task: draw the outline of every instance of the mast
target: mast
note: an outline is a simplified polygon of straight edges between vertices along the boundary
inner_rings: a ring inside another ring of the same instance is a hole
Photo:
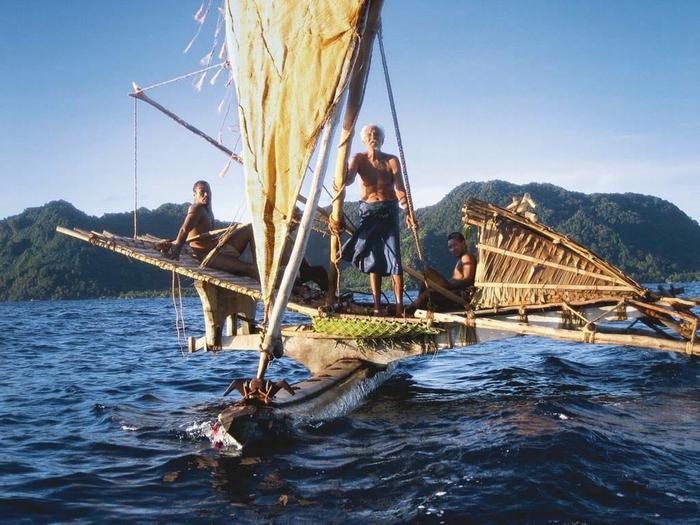
[[[323,179],[328,164],[329,150],[329,145],[338,123],[341,104],[337,104],[329,123],[325,125],[320,148],[306,205],[300,222],[293,249],[288,264],[285,269],[280,286],[274,301],[268,325],[260,351],[260,359],[257,374],[258,379],[262,379],[270,359],[270,354],[279,342],[280,336],[280,327],[298,270],[302,262],[310,234],[313,217],[319,201]]]
[[[345,179],[351,146],[357,120],[363,102],[366,83],[371,63],[373,45],[380,23],[383,0],[372,0],[368,10],[366,25],[359,51],[357,60],[350,79],[347,103],[339,142],[333,188],[335,192],[332,204],[332,209],[329,221],[333,233],[330,238],[329,288],[326,299],[326,305],[332,305],[335,301],[337,291],[338,271],[338,264],[340,248],[340,232],[334,231],[334,226],[342,222],[345,191]]]
[[[235,86],[243,146],[242,156],[246,183],[245,188],[256,244],[256,256],[267,317],[267,329],[260,348],[261,356],[258,377],[262,378],[269,359],[279,347],[280,322],[307,242],[311,217],[318,200],[318,192],[328,161],[328,145],[339,116],[338,107],[344,100],[362,41],[371,0],[315,0],[311,2],[260,2],[256,0],[226,0],[224,6],[226,17],[227,45]],[[313,152],[320,140],[321,144],[311,190],[290,260],[284,260],[290,222]],[[278,280],[281,269],[287,262],[280,286]]]

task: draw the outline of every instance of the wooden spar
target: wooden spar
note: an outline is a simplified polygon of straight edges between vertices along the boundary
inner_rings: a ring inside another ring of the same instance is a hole
[[[206,256],[202,261],[201,264],[202,267],[208,267],[211,261],[219,254],[221,250],[231,237],[239,228],[239,224],[231,224],[226,230],[223,234],[218,240],[216,245]]]
[[[450,290],[443,287],[438,283],[428,277],[427,278],[423,272],[420,272],[408,266],[404,266],[403,268],[406,273],[415,279],[421,282],[428,281],[429,288],[442,295],[446,298],[458,304],[467,306],[470,303]]]
[[[509,257],[526,261],[539,265],[546,266],[567,272],[572,272],[579,275],[583,275],[610,282],[626,285],[626,283],[618,278],[599,273],[590,272],[549,261],[545,259],[533,257],[518,253],[510,250],[506,250],[484,244],[480,244],[478,248],[482,251],[491,252]]]
[[[347,104],[342,127],[337,156],[335,177],[333,186],[336,193],[333,198],[331,215],[328,221],[332,224],[340,223],[343,211],[345,192],[345,179],[350,149],[357,120],[364,96],[366,83],[371,63],[373,44],[378,30],[383,0],[373,0],[370,4],[366,24],[356,62],[353,68],[349,86]],[[330,236],[329,288],[327,293],[326,304],[330,305],[334,303],[337,290],[338,272],[337,265],[340,248],[340,234]]]
[[[199,136],[227,155],[232,159],[242,165],[243,161],[242,157],[224,146],[207,134],[185,121],[175,114],[154,100],[149,97],[134,83],[135,92],[128,95],[132,97],[143,101],[160,111],[193,133]],[[316,211],[327,219],[330,215],[324,210],[317,207]],[[303,195],[299,194],[297,200],[305,205],[308,201]],[[219,233],[227,229],[215,230],[208,233]]]
[[[193,133],[199,136],[211,144],[218,149],[225,153],[234,160],[242,164],[242,157],[230,150],[208,135],[179,117],[146,95],[140,87],[134,83],[135,92],[128,94],[130,96],[145,102],[157,109]]]
[[[541,336],[555,339],[589,343],[625,345],[687,353],[693,355],[700,355],[700,351],[696,350],[693,344],[685,341],[671,340],[649,336],[626,334],[617,334],[588,330],[574,330],[537,326],[519,322],[501,320],[481,317],[470,319],[454,314],[429,312],[422,310],[417,310],[415,316],[421,318],[429,318],[438,322],[450,322],[459,323],[478,328],[498,330],[519,335],[530,335]]]
[[[327,166],[329,151],[329,144],[337,126],[340,112],[338,109],[342,102],[342,100],[333,108],[331,117],[324,127],[320,148],[311,184],[307,205],[304,210],[291,254],[276,295],[261,348],[257,378],[263,379],[270,358],[271,352],[280,339],[280,327],[298,270],[302,262],[311,230],[311,224],[314,210],[317,208],[320,196],[320,191]],[[347,92],[342,92],[344,97]]]

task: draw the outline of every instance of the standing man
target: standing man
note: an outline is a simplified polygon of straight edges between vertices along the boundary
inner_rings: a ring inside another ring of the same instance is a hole
[[[401,174],[400,163],[396,156],[382,152],[381,147],[384,141],[384,132],[378,125],[368,124],[361,131],[361,140],[367,147],[367,153],[358,153],[351,159],[345,181],[345,185],[351,185],[359,174],[361,199],[359,211],[360,222],[355,233],[342,249],[342,259],[353,263],[361,272],[370,274],[370,285],[374,302],[374,315],[381,315],[381,302],[380,298],[382,277],[391,275],[396,299],[396,316],[403,316],[403,270],[401,260],[399,224],[399,206],[407,211],[407,197]],[[413,221],[407,212],[406,221],[409,228],[413,228]]]

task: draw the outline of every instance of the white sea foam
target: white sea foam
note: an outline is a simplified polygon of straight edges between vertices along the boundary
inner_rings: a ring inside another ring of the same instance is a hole
[[[306,415],[299,417],[299,421],[308,422],[312,422],[319,421],[341,417],[351,412],[361,405],[367,397],[391,376],[395,370],[396,364],[392,363],[384,370],[369,378],[361,380],[345,392],[341,393],[337,398],[322,407],[312,415]]]

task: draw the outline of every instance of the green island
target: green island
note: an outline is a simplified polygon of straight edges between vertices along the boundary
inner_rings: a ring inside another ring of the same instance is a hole
[[[550,184],[535,183],[519,185],[497,180],[486,182],[466,182],[453,189],[437,204],[416,210],[427,264],[446,272],[454,263],[445,246],[446,234],[462,229],[461,210],[466,199],[471,197],[506,206],[513,196],[529,192],[536,203],[539,221],[589,248],[640,282],[676,282],[700,280],[700,225],[673,204],[656,197],[633,193],[615,194],[587,194],[572,192]],[[0,221],[0,301],[43,300],[112,297],[146,297],[171,295],[171,275],[158,269],[131,261],[120,255],[95,248],[56,233],[55,226],[60,226],[128,235],[133,234],[133,216],[131,212],[105,214],[99,218],[85,214],[66,201],[54,201]],[[167,238],[174,236],[187,210],[188,204],[162,204],[155,210],[139,209],[139,232]],[[308,258],[312,264],[328,264],[328,240],[316,232],[310,240]],[[343,288],[355,290],[367,290],[367,278],[347,265],[343,265]],[[416,268],[420,265],[413,235],[406,228],[402,232],[403,259]],[[351,222],[355,214],[357,203],[346,203],[345,210]],[[410,279],[406,279],[407,288],[416,284]]]

